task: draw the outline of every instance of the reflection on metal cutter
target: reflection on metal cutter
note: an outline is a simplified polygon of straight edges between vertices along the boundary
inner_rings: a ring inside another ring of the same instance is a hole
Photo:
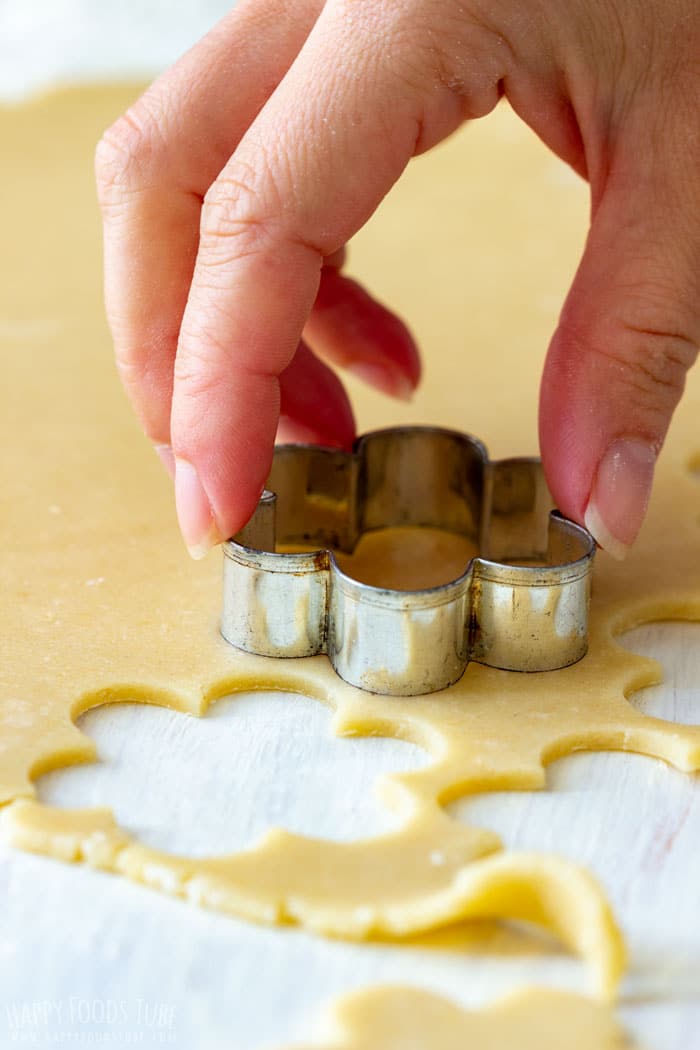
[[[365,690],[389,695],[418,695],[445,688],[460,678],[470,660],[511,671],[548,671],[575,663],[586,654],[590,584],[595,547],[592,535],[554,510],[539,459],[490,460],[484,446],[477,438],[437,427],[400,427],[370,433],[357,440],[352,453],[304,445],[278,446],[265,493],[247,527],[225,544],[222,634],[230,643],[249,652],[274,657],[302,657],[326,653],[337,673],[346,681]],[[480,552],[454,581],[425,590],[399,591],[367,585],[342,572],[330,548],[351,553],[363,532],[397,526],[433,527],[472,539]],[[276,546],[318,545],[312,553],[276,553]]]

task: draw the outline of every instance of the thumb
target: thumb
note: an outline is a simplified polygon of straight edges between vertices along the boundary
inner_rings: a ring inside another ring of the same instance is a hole
[[[649,131],[633,136],[630,148],[617,150],[593,216],[585,251],[548,354],[540,393],[540,446],[551,493],[564,514],[585,524],[601,546],[621,559],[636,538],[647,510],[656,459],[684,386],[686,373],[696,359],[700,334],[700,152],[691,143],[686,120],[684,146],[662,141],[654,158]]]

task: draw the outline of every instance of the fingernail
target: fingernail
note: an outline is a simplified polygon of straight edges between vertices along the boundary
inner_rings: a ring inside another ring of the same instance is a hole
[[[387,367],[374,362],[360,361],[351,363],[345,366],[347,371],[369,385],[399,400],[408,401],[412,400],[415,392],[415,387],[404,373],[394,368]]]
[[[211,548],[221,541],[214,519],[210,504],[195,468],[185,460],[175,459],[175,491],[177,512],[181,530],[185,543],[192,558],[200,561]]]
[[[637,536],[645,516],[651,492],[657,451],[647,442],[633,437],[615,440],[608,448],[599,465],[584,518],[585,524],[600,546],[618,560],[623,560]]]
[[[156,453],[160,459],[167,473],[171,480],[175,481],[175,460],[172,448],[166,444],[153,446]]]

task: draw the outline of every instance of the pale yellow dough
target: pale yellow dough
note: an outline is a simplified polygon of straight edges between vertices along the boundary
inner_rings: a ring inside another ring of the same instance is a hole
[[[297,1045],[289,1050],[413,1050],[420,1047],[432,1050],[516,1050],[633,1050],[633,1045],[614,1019],[608,1007],[572,994],[535,988],[524,990],[480,1011],[464,1011],[446,1000],[414,988],[384,986],[368,989],[348,996],[335,1005],[324,1027],[327,1034],[305,1046]]]
[[[497,836],[450,820],[442,804],[466,792],[543,787],[547,763],[576,749],[618,748],[653,755],[689,772],[700,766],[700,729],[659,721],[635,711],[624,696],[660,678],[658,664],[620,649],[613,636],[628,626],[656,618],[700,618],[700,486],[688,466],[699,451],[700,376],[693,377],[664,452],[649,519],[637,547],[625,565],[598,557],[588,657],[564,671],[526,676],[471,665],[458,686],[427,698],[390,699],[359,693],[335,677],[324,657],[278,663],[233,651],[218,635],[221,557],[190,563],[177,533],[170,485],[134,420],[115,377],[101,299],[98,219],[93,197],[92,154],[97,137],[134,95],[134,88],[70,91],[0,115],[4,187],[0,202],[2,277],[0,284],[0,639],[0,799],[6,806],[4,832],[16,845],[112,870],[211,907],[268,922],[295,921],[321,933],[360,938],[375,934],[402,937],[469,917],[521,918],[548,928],[588,961],[596,989],[611,994],[624,966],[621,939],[603,894],[589,874],[559,858],[502,852]],[[403,421],[435,422],[473,432],[485,440],[494,456],[536,453],[536,390],[541,361],[586,230],[586,189],[504,108],[416,163],[351,250],[352,269],[410,319],[425,353],[426,381],[411,407],[357,389],[357,413],[362,430]],[[202,716],[213,699],[234,691],[282,687],[333,705],[337,733],[394,735],[421,744],[435,759],[427,768],[385,779],[382,796],[403,821],[395,833],[346,845],[271,831],[254,851],[212,859],[185,859],[148,849],[117,827],[109,810],[53,810],[34,801],[33,780],[47,769],[96,758],[93,744],[74,724],[91,705],[138,699]]]

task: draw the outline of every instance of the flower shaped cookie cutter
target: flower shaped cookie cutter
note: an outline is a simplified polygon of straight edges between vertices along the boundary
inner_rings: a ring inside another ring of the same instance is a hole
[[[397,427],[360,436],[351,453],[306,445],[277,446],[266,490],[247,526],[224,546],[223,638],[242,650],[271,657],[303,657],[326,653],[338,675],[363,690],[390,695],[418,695],[445,688],[460,678],[470,660],[505,670],[534,672],[558,669],[578,661],[586,653],[591,576],[596,543],[586,530],[554,511],[539,459],[490,460],[485,446],[472,436],[436,427]],[[480,554],[469,561],[459,577],[443,585],[415,591],[385,589],[363,583],[341,570],[332,551],[352,552],[363,533],[394,526],[432,527],[459,534],[474,542]],[[317,546],[312,552],[277,552],[276,547]]]

